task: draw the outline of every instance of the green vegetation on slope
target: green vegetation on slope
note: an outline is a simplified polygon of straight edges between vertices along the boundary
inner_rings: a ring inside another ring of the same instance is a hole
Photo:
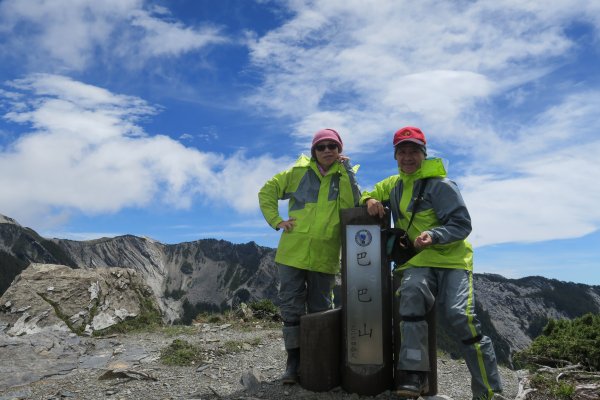
[[[579,364],[591,370],[600,370],[600,315],[589,313],[581,317],[571,320],[550,320],[543,330],[542,335],[536,338],[528,349],[515,355],[515,360],[522,365],[538,363],[540,359],[550,362],[554,360],[559,364],[564,361],[575,364]]]

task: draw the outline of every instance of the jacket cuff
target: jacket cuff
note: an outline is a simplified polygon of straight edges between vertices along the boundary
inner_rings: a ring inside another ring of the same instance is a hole
[[[434,245],[439,243],[439,239],[435,232],[430,230],[426,230],[428,231],[424,231],[423,233],[427,233],[432,239],[432,244],[434,244]]]
[[[278,217],[274,222],[270,224],[271,227],[277,231],[281,230],[280,229],[277,225],[284,220],[280,217]]]

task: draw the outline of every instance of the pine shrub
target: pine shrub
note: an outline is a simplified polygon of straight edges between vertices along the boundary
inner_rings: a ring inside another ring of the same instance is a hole
[[[514,356],[520,364],[530,364],[534,360],[542,358],[566,361],[575,364],[580,364],[590,370],[600,370],[600,315],[589,313],[572,320],[550,320],[543,330],[541,335],[534,340],[529,348]]]

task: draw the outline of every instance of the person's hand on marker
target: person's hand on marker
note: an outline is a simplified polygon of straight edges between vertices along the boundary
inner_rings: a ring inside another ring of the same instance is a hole
[[[372,216],[378,216],[381,218],[383,218],[385,214],[385,209],[382,203],[381,202],[371,198],[366,201],[367,209],[368,214]]]

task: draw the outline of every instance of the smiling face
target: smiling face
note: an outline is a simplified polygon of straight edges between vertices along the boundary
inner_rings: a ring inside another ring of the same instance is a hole
[[[410,142],[401,143],[396,147],[395,158],[401,171],[407,174],[412,174],[420,168],[422,162],[425,158],[425,155],[422,150],[420,146],[414,143]]]
[[[331,140],[324,140],[317,143],[314,147],[314,152],[316,159],[318,163],[322,168],[326,170],[338,159],[339,155],[339,148],[337,143]]]

